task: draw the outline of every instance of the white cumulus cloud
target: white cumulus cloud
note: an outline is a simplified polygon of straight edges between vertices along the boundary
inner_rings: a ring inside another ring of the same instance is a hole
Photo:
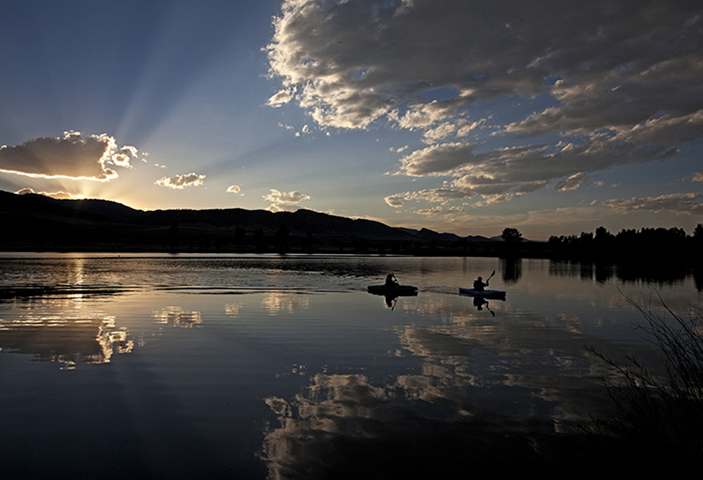
[[[35,191],[31,188],[27,187],[21,189],[15,193],[19,195],[36,194],[45,196],[56,199],[80,199],[84,197],[77,195],[75,196],[67,192],[62,191],[54,192]]]
[[[404,205],[403,200],[403,196],[401,195],[391,195],[393,196],[388,196],[384,198],[384,201],[390,206],[395,208],[399,208],[403,206]]]
[[[604,204],[619,213],[628,213],[646,211],[658,213],[663,212],[672,212],[677,214],[692,215],[703,215],[703,193],[678,193],[654,197],[607,200]]]
[[[174,189],[182,189],[191,186],[198,186],[202,185],[206,176],[204,175],[199,175],[195,173],[188,173],[190,174],[176,175],[169,177],[164,177],[156,181],[155,184],[161,186]]]
[[[294,211],[299,209],[298,203],[312,198],[309,196],[296,191],[290,192],[281,192],[275,189],[271,189],[268,195],[263,196],[264,200],[272,203],[267,209],[273,212],[286,211]]]
[[[304,200],[310,199],[311,197],[296,191],[286,193],[273,189],[270,190],[271,193],[263,197],[265,200],[274,203],[298,203]]]
[[[289,102],[293,99],[294,94],[294,90],[287,89],[285,90],[281,90],[271,97],[269,99],[267,103],[270,106],[275,107],[279,107]]]

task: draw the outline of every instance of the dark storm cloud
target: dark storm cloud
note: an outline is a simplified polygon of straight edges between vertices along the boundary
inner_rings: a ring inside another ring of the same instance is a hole
[[[270,100],[271,106],[294,100],[322,127],[363,128],[382,119],[398,128],[423,132],[423,141],[431,145],[402,158],[399,173],[415,176],[437,175],[463,177],[461,191],[470,196],[488,184],[502,184],[505,192],[526,192],[558,180],[561,191],[577,188],[588,173],[618,165],[647,162],[675,155],[682,144],[703,140],[703,9],[701,2],[604,0],[588,2],[562,2],[417,0],[333,2],[309,0],[286,0],[280,16],[274,20],[275,34],[268,48],[272,76],[282,79],[283,89]],[[476,146],[460,138],[470,131],[490,124],[494,134],[507,138],[540,136],[540,144],[475,153]],[[538,99],[551,99],[538,111],[502,122],[488,118],[476,118],[478,105],[489,111],[491,102],[514,97],[539,104]],[[391,196],[385,201],[399,207],[401,196]]]
[[[700,91],[702,9],[697,2],[626,1],[560,2],[483,1],[461,2],[442,0],[329,2],[292,0],[283,4],[283,15],[275,20],[276,34],[268,48],[272,74],[281,76],[287,88],[274,96],[275,104],[295,97],[322,124],[352,128],[363,126],[409,101],[417,103],[406,113],[420,112],[429,105],[428,91],[447,87],[455,92],[453,97],[435,105],[435,112],[425,114],[432,123],[456,113],[459,107],[480,100],[487,101],[503,95],[531,96],[548,92],[563,100],[563,120],[577,122],[567,127],[592,129],[613,124],[612,112],[617,106],[616,124],[632,125],[646,120],[663,109],[675,116],[690,114],[703,108],[703,95],[690,95]],[[290,86],[300,86],[296,97]],[[554,119],[539,127],[549,129]]]

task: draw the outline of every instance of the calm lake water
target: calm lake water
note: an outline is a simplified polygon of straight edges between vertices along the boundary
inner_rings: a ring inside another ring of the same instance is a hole
[[[504,260],[496,258],[426,258],[346,256],[206,256],[0,254],[0,359],[0,478],[310,478],[453,478],[452,471],[502,477],[530,467],[570,469],[579,458],[571,436],[573,426],[594,416],[608,415],[613,407],[599,377],[613,374],[610,368],[586,350],[587,345],[618,359],[631,354],[655,366],[657,353],[637,325],[644,319],[628,298],[643,304],[660,296],[670,308],[683,313],[701,304],[700,280],[685,272],[647,279],[619,269],[545,260]],[[366,293],[366,286],[381,282],[393,271],[402,283],[419,286],[418,296],[388,299]],[[489,287],[507,291],[506,299],[480,305],[457,291],[496,270]]]

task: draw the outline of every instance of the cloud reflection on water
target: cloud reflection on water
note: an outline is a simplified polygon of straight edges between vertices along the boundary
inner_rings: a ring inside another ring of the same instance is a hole
[[[239,316],[240,310],[243,306],[243,304],[241,303],[230,303],[225,305],[225,313],[230,316],[235,318]]]
[[[265,293],[262,300],[262,305],[270,314],[274,315],[287,312],[290,313],[295,311],[308,309],[310,304],[310,299],[308,294],[295,292],[291,292],[271,290],[266,292]]]
[[[188,327],[199,326],[202,322],[201,312],[197,311],[185,311],[179,306],[166,306],[161,310],[153,313],[153,317],[157,320],[158,323],[171,325],[173,326]]]
[[[421,296],[395,313],[438,319],[434,322],[408,322],[394,327],[401,349],[394,355],[419,359],[419,367],[407,373],[378,378],[360,371],[351,374],[313,373],[310,384],[292,398],[270,396],[263,400],[278,417],[278,424],[267,429],[262,452],[272,479],[295,478],[402,478],[414,476],[452,477],[457,469],[469,467],[474,474],[512,475],[534,466],[554,472],[567,465],[572,468],[587,457],[576,457],[592,445],[575,445],[585,440],[574,434],[575,425],[611,413],[612,405],[599,377],[614,374],[609,367],[583,349],[586,344],[607,352],[614,345],[604,337],[591,334],[577,314],[546,316],[513,309],[509,304],[501,304],[495,317],[451,296]],[[644,355],[644,348],[617,346],[622,349]]]
[[[386,385],[376,386],[364,375],[334,375],[316,374],[307,389],[290,401],[274,396],[266,398],[265,402],[278,417],[278,427],[269,427],[264,440],[262,456],[269,467],[269,479],[306,478],[455,478],[459,471],[470,471],[481,478],[488,474],[499,476],[518,474],[526,468],[540,468],[541,472],[556,472],[558,468],[577,466],[578,438],[546,435],[543,423],[537,416],[502,416],[485,409],[481,411],[474,410],[464,398],[451,394],[458,385],[438,386],[431,377],[415,376],[399,376]],[[557,457],[563,464],[551,463]]]
[[[41,316],[28,315],[15,319],[0,319],[0,350],[33,355],[36,361],[60,362],[62,369],[73,369],[79,363],[96,364],[109,363],[114,354],[130,353],[134,346],[134,341],[130,339],[126,330],[115,326],[115,317],[109,316],[88,317],[58,316]]]

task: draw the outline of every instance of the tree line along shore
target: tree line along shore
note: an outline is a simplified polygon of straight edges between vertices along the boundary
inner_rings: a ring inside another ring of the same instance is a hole
[[[434,256],[501,256],[619,261],[676,262],[700,263],[703,244],[703,224],[699,224],[689,233],[680,228],[657,228],[625,229],[613,234],[601,226],[593,232],[583,232],[579,235],[553,236],[547,241],[527,241],[516,227],[505,227],[499,237],[468,236],[389,226],[377,221],[342,217],[304,209],[293,212],[275,212],[237,208],[204,210],[178,209],[145,211],[135,209],[113,201],[97,199],[55,199],[39,194],[18,194],[0,191],[0,251],[117,252],[224,253],[323,253]]]
[[[26,225],[6,232],[0,239],[0,247],[3,251],[148,252],[190,253],[210,254],[214,253],[359,254],[433,256],[511,256],[529,258],[550,258],[615,261],[680,262],[701,263],[703,247],[703,225],[699,223],[690,235],[680,228],[643,228],[639,230],[623,230],[614,235],[602,226],[591,232],[568,236],[551,236],[548,241],[526,241],[517,229],[511,227],[504,229],[499,239],[477,239],[453,236],[448,239],[437,234],[434,240],[430,234],[421,239],[395,239],[358,236],[351,232],[347,235],[331,235],[293,232],[283,223],[276,231],[240,227],[228,228],[173,222],[170,226],[158,225],[103,224],[97,225],[58,223],[54,225],[44,224]]]

